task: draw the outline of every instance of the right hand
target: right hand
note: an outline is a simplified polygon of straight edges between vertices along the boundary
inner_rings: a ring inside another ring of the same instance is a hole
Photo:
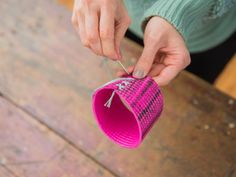
[[[183,38],[177,30],[169,22],[162,18],[157,16],[153,16],[148,22],[145,28],[144,35],[144,48],[142,53],[135,66],[128,69],[128,72],[133,72],[133,77],[140,79],[145,77],[147,75],[151,76],[156,82],[160,86],[168,85],[182,70],[190,64],[191,60],[189,52],[187,47]],[[122,75],[126,73],[123,70],[123,74],[119,72],[118,75]]]
[[[123,38],[127,29],[131,22],[130,18],[122,0],[75,0],[73,12],[72,17],[72,22],[77,32],[78,32],[83,45],[91,49],[94,53],[98,55],[105,56],[114,60],[122,58],[120,50],[120,45]]]

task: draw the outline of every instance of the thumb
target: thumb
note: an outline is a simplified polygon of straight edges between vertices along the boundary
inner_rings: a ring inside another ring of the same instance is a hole
[[[142,53],[141,56],[135,66],[133,74],[133,77],[140,79],[145,77],[147,75],[151,68],[157,52],[159,48],[158,47],[157,45],[152,45],[146,44],[148,45],[145,45]]]

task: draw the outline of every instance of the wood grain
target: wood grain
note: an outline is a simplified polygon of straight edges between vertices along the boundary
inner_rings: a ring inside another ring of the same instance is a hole
[[[12,171],[18,176],[23,177],[29,176],[40,177],[62,177],[77,176],[82,177],[95,176],[99,177],[103,176],[110,177],[114,176],[101,167],[69,144],[61,138],[56,135],[44,125],[40,124],[29,116],[8,102],[0,97],[0,138],[1,142],[0,147],[0,154],[1,164]]]
[[[15,0],[5,0],[0,9],[4,16],[4,25],[0,26],[0,32],[2,36],[0,40],[0,51],[1,55],[0,66],[0,90],[5,97],[13,102],[29,114],[64,138],[85,154],[105,166],[118,176],[126,177],[131,176],[141,177],[148,176],[161,176],[165,177],[182,176],[210,177],[235,175],[236,153],[236,128],[229,128],[229,125],[236,125],[236,107],[235,100],[221,93],[203,81],[185,71],[170,85],[162,89],[165,97],[165,107],[161,118],[154,127],[143,143],[141,147],[135,150],[129,150],[123,149],[113,144],[105,138],[96,125],[91,109],[91,94],[95,88],[114,78],[114,72],[119,66],[110,61],[106,62],[100,57],[93,55],[89,50],[82,47],[70,23],[71,13],[62,6],[53,1],[40,1],[24,0],[20,2]],[[138,58],[142,49],[132,42],[125,40],[122,45],[123,54],[127,60],[123,62],[128,66]],[[19,10],[8,8],[14,6]]]
[[[5,168],[0,165],[0,177],[18,177],[16,176],[11,172]]]

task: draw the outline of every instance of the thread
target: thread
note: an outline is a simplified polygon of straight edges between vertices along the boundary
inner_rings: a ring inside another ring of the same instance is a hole
[[[113,98],[115,94],[115,91],[113,91],[110,97],[106,103],[105,102],[104,106],[110,108]],[[123,88],[129,84],[129,82],[127,81],[121,81],[123,82],[115,85],[117,85],[119,90],[123,89]],[[119,60],[116,60],[117,62],[123,69],[128,75],[130,74],[124,66]],[[108,60],[106,59],[108,58],[104,57],[105,60]]]
[[[105,102],[104,106],[110,108],[112,100],[115,94],[115,91],[113,91],[110,97],[106,103]]]
[[[118,59],[117,62],[123,69],[128,75],[130,74],[126,68],[124,66]]]
[[[129,86],[129,82],[125,80],[124,80],[120,83],[116,84],[116,86],[117,86],[119,90],[123,90],[128,84]],[[115,94],[115,90],[114,90],[111,95],[107,102],[104,104],[104,106],[110,108],[113,98]]]

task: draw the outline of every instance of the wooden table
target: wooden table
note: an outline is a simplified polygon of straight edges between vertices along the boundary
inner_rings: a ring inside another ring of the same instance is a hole
[[[112,143],[100,132],[93,118],[91,108],[91,93],[97,87],[113,78],[115,69],[119,67],[116,63],[106,62],[93,54],[89,50],[82,47],[70,22],[71,12],[52,0],[2,0],[0,4],[1,17],[0,22],[0,154],[0,177],[95,177],[99,176],[114,177],[225,177],[236,177],[236,171],[236,120],[236,107],[235,100],[221,93],[208,84],[187,72],[183,72],[172,84],[162,89],[165,97],[165,106],[163,114],[143,143],[138,149],[132,150],[123,149]],[[143,49],[126,39],[122,46],[127,65],[135,61]]]

